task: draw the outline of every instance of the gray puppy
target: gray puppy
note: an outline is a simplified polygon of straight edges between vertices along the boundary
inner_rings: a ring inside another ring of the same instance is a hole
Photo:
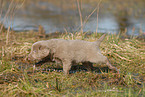
[[[71,67],[74,63],[79,63],[81,62],[88,70],[92,70],[93,64],[94,63],[99,64],[97,63],[102,63],[107,65],[110,68],[108,69],[117,70],[115,71],[119,72],[117,68],[111,65],[107,57],[103,56],[99,48],[100,44],[103,40],[105,36],[105,34],[98,39],[98,40],[94,42],[90,42],[81,40],[73,40],[55,39],[47,40],[43,41],[39,41],[33,44],[31,50],[30,54],[28,56],[28,60],[38,60],[40,61],[44,59],[46,60],[53,61],[61,62],[63,64],[63,68],[64,74],[68,74]]]

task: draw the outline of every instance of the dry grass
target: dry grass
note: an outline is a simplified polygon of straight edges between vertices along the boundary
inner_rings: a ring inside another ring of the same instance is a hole
[[[32,44],[37,41],[42,40],[50,39],[50,37],[41,38],[39,37],[39,33],[29,32],[22,32],[18,33],[12,32],[14,33],[10,35],[8,45],[5,45],[6,39],[6,34],[1,35],[0,48],[0,95],[3,96],[101,96],[140,96],[144,97],[145,87],[145,49],[144,51],[145,46],[143,44],[145,43],[144,39],[138,39],[134,38],[128,39],[121,39],[119,35],[107,35],[107,36],[101,45],[101,49],[103,54],[107,56],[111,61],[111,63],[117,67],[121,71],[120,75],[113,73],[109,70],[104,70],[102,66],[95,65],[98,69],[98,71],[89,72],[85,71],[81,68],[77,68],[77,70],[71,70],[71,72],[76,72],[64,77],[63,72],[59,72],[62,70],[62,65],[57,64],[47,63],[43,65],[37,70],[33,70],[33,63],[28,63],[25,59],[29,52]],[[62,34],[54,38],[73,39],[80,39],[90,41],[95,41],[102,35],[99,33],[97,34],[97,38],[95,34],[88,35],[87,33],[83,33],[83,35],[79,33],[72,34],[71,32],[66,34]],[[45,35],[48,36],[50,35]]]

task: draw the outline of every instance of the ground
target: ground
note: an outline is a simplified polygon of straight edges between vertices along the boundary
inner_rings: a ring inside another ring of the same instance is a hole
[[[75,66],[71,69],[70,74],[66,76],[63,75],[62,70],[62,64],[46,63],[35,70],[33,69],[34,62],[27,62],[26,57],[30,52],[31,47],[34,42],[41,40],[45,40],[53,38],[74,39],[80,39],[90,41],[95,41],[103,34],[99,33],[94,33],[90,34],[86,32],[82,34],[78,32],[74,33],[59,33],[43,35],[39,33],[31,31],[25,32],[13,32],[7,33],[0,33],[0,74],[0,96],[6,96],[4,97],[11,96],[9,97],[16,96],[27,96],[25,97],[34,96],[64,96],[68,97],[73,96],[77,96],[81,97],[88,96],[95,96],[104,97],[115,96],[119,97],[126,96],[132,97],[133,96],[138,97],[136,96],[144,97],[145,95],[145,40],[137,38],[137,36],[131,37],[124,37],[123,39],[121,35],[116,35],[108,34],[103,42],[100,47],[103,54],[108,57],[113,65],[120,69],[120,75],[114,72],[105,67],[105,65],[101,66],[98,64],[94,64],[95,69],[93,72],[89,72],[82,68],[82,65],[80,64],[75,67]]]

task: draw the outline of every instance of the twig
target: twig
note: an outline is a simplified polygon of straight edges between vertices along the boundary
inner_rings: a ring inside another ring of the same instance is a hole
[[[6,45],[8,45],[9,39],[10,30],[10,26],[9,26],[7,31],[6,40]]]
[[[58,78],[56,78],[56,88],[55,86],[56,90],[58,90],[60,93],[61,91],[58,84]]]
[[[96,34],[97,36],[98,27],[98,23],[99,11],[100,5],[102,1],[103,0],[100,0],[97,6],[97,25],[96,30]]]
[[[83,28],[83,27],[91,16],[92,16],[95,11],[98,10],[98,6],[99,6],[102,1],[103,0],[100,0],[97,6],[97,7],[95,7],[93,11],[86,17],[82,25],[76,29],[76,31],[81,28]],[[97,19],[97,21],[98,21],[98,20]]]
[[[78,9],[80,18],[81,28],[81,35],[83,32],[83,26],[82,15],[80,7],[79,0],[77,0]]]

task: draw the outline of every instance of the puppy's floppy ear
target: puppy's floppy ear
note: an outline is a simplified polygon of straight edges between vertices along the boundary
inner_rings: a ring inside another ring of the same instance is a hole
[[[39,46],[39,50],[43,55],[44,53],[44,57],[45,56],[49,55],[50,51],[50,50],[47,46],[43,45],[41,45]]]
[[[39,45],[38,49],[41,50],[47,49],[48,48],[44,45]]]

